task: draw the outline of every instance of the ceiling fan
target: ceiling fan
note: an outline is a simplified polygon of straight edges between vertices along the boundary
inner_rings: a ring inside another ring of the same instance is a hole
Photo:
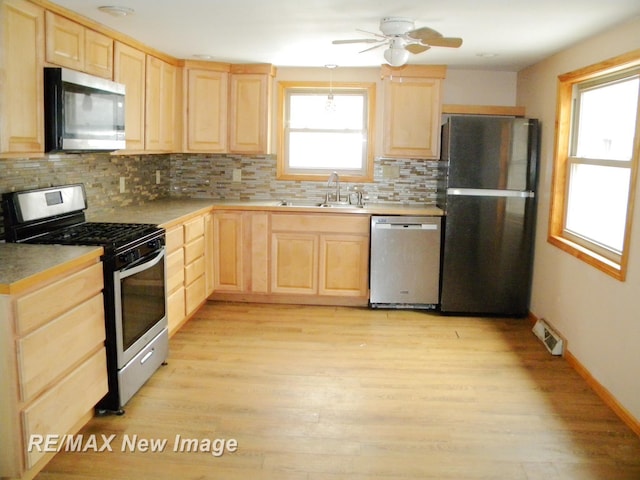
[[[424,52],[433,46],[456,48],[460,47],[463,39],[455,37],[444,37],[439,32],[427,27],[415,28],[414,21],[408,18],[396,17],[383,17],[380,22],[380,33],[369,32],[362,30],[356,30],[374,36],[374,38],[367,38],[344,40],[334,40],[332,44],[344,44],[359,43],[376,44],[358,53],[369,51],[387,45],[384,55],[385,60],[392,66],[400,66],[405,64],[409,57],[409,53],[416,54]]]

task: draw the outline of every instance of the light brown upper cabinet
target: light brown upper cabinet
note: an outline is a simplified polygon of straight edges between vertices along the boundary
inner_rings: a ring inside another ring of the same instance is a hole
[[[227,134],[229,65],[210,62],[185,62],[184,75],[184,81],[186,86],[184,103],[186,107],[185,149],[190,152],[213,152],[220,153],[227,152]]]
[[[114,48],[115,55],[114,66],[114,81],[125,85],[126,90],[125,101],[125,120],[126,150],[131,151],[144,151],[145,125],[145,88],[146,54],[143,52],[125,44],[116,41]]]
[[[186,127],[184,145],[186,151],[198,152],[260,154],[269,153],[271,98],[272,82],[275,71],[274,66],[265,64],[247,65],[234,65],[211,62],[186,61],[185,65],[184,82],[186,87],[184,97],[186,107],[185,118]]]
[[[44,40],[44,9],[24,0],[3,0],[0,4],[0,36],[3,54],[0,58],[0,69],[3,73],[3,85],[0,91],[0,153],[40,153],[44,152],[43,93]]]
[[[113,53],[114,43],[113,39],[92,30],[87,29],[85,32],[85,72],[91,74],[109,79],[113,78]]]
[[[153,56],[147,55],[146,60],[146,87],[145,92],[146,100],[145,123],[145,150],[149,151],[168,152],[174,151],[175,126],[176,114],[177,70],[175,66]]]
[[[109,79],[113,78],[113,39],[105,35],[86,28],[82,25],[47,10],[46,15],[46,62]]]
[[[440,145],[441,91],[446,72],[446,66],[407,66],[395,68],[384,65],[382,69],[384,102],[383,123],[383,155],[392,157],[433,159],[439,157]]]
[[[236,153],[257,154],[265,154],[269,152],[271,99],[272,87],[272,80],[275,75],[275,70],[272,65],[264,64],[262,65],[231,65],[230,87],[229,122],[229,150]]]

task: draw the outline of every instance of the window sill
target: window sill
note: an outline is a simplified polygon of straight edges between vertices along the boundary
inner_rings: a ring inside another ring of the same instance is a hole
[[[287,173],[277,173],[276,178],[278,180],[310,181],[319,182],[326,182],[331,172],[324,172],[321,174]],[[359,183],[370,183],[374,182],[373,175],[353,175],[343,174],[338,171],[340,182]]]
[[[625,281],[626,271],[623,266],[604,257],[582,246],[563,237],[555,235],[549,235],[547,241],[551,244],[555,246],[612,277],[620,281]]]

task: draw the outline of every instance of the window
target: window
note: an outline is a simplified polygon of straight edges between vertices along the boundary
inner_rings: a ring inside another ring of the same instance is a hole
[[[277,174],[277,179],[314,180],[326,180],[332,171],[337,171],[342,179],[349,181],[373,181],[373,107],[376,87],[372,84],[345,85],[341,84],[292,83],[282,82],[280,85],[280,120]]]
[[[638,159],[639,142],[638,127],[640,87],[640,57],[637,52],[592,67],[560,76],[555,158],[549,242],[621,280],[625,279],[631,228],[632,203]]]

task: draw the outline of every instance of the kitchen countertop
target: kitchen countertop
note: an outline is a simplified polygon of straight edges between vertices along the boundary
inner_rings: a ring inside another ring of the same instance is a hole
[[[112,212],[86,216],[88,221],[99,222],[144,223],[156,224],[168,228],[191,217],[204,213],[210,210],[245,210],[279,212],[295,212],[367,215],[414,215],[443,216],[443,211],[437,207],[425,205],[380,204],[368,205],[363,208],[351,207],[325,207],[297,205],[293,206],[281,206],[277,200],[251,201],[223,201],[211,199],[173,199],[169,198],[146,203],[142,205],[119,208]],[[34,283],[44,280],[59,272],[60,268],[72,262],[82,263],[89,259],[99,257],[103,252],[102,247],[84,246],[35,245],[27,244],[0,243],[0,294],[13,294],[23,290]]]
[[[61,268],[72,267],[75,263],[80,264],[94,258],[99,258],[103,252],[103,247],[89,246],[37,245],[10,243],[0,243],[0,294],[12,294],[17,293],[36,283],[47,279],[59,273]]]
[[[161,199],[138,206],[131,206],[120,208],[113,212],[89,216],[88,221],[139,223],[152,223],[168,228],[178,221],[184,221],[186,216],[194,216],[211,209],[220,210],[250,210],[254,211],[323,213],[338,214],[383,215],[412,215],[443,216],[443,211],[435,206],[423,205],[379,204],[368,205],[363,208],[353,207],[326,207],[295,205],[291,206],[281,206],[277,200],[251,201],[223,201],[211,199]]]

